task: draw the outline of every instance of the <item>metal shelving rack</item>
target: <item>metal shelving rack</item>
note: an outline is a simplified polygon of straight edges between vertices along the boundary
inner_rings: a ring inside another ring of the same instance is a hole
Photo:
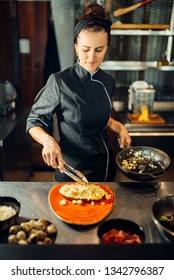
[[[172,56],[173,37],[174,35],[174,1],[173,1],[169,28],[165,30],[156,30],[148,29],[150,30],[136,29],[127,29],[121,24],[113,24],[113,27],[111,31],[111,35],[114,36],[131,36],[129,35],[138,36],[168,36],[166,52],[167,50],[167,60],[169,61],[169,65],[160,65],[158,61],[149,61],[145,62],[139,61],[123,61],[107,60],[102,63],[101,67],[103,70],[114,71],[126,71],[124,70],[133,71],[141,71],[150,69],[154,69],[164,71],[174,71],[174,62],[171,62]],[[121,28],[118,27],[120,26]]]

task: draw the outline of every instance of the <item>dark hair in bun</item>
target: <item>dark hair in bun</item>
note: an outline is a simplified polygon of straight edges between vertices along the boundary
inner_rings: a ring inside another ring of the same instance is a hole
[[[105,13],[104,8],[100,5],[96,3],[93,3],[91,4],[84,9],[82,14],[80,18],[79,19],[79,20],[83,20],[88,18],[92,16],[96,17],[100,19],[105,19]]]
[[[96,3],[92,3],[84,9],[84,10],[81,17],[79,18],[79,22],[76,24],[75,29],[74,41],[75,43],[79,34],[82,29],[88,30],[94,32],[101,32],[99,31],[104,30],[107,32],[108,36],[108,46],[110,42],[110,28],[112,24],[113,23],[109,20],[105,18],[105,13],[104,8],[100,5]]]

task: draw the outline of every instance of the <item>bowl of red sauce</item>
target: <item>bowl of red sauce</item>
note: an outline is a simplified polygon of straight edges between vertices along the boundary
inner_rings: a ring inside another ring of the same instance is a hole
[[[140,244],[145,242],[145,234],[143,228],[132,220],[122,219],[111,219],[102,223],[98,228],[98,229],[97,233],[101,243],[104,244]]]

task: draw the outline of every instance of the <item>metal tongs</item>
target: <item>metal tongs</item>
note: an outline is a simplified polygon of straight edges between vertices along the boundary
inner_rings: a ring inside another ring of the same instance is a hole
[[[89,183],[87,179],[84,175],[84,174],[79,171],[75,169],[72,166],[68,165],[65,161],[64,165],[64,169],[63,172],[64,173],[70,177],[70,178],[79,183],[84,184]],[[59,169],[58,160],[57,162],[57,166]]]

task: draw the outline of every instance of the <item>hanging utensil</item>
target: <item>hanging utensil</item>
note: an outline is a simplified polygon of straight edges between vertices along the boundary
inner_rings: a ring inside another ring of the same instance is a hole
[[[105,3],[105,12],[107,16],[109,15],[112,9],[112,0],[106,0]]]
[[[114,11],[113,13],[115,17],[117,17],[130,12],[148,3],[154,1],[152,0],[144,0],[144,1],[136,3],[136,4],[130,6],[125,8],[121,8]]]

